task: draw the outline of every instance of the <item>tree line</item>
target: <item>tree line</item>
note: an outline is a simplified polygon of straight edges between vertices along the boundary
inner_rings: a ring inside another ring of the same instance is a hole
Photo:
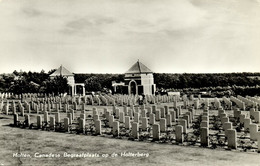
[[[183,91],[188,88],[189,89],[202,89],[209,90],[213,87],[222,87],[219,89],[226,90],[231,90],[237,94],[244,94],[249,93],[254,95],[256,94],[260,95],[259,89],[260,81],[260,73],[225,73],[203,74],[196,74],[188,73],[180,74],[158,73],[154,73],[154,81],[158,90],[177,91]],[[57,77],[54,79],[50,79],[48,76],[56,70],[51,70],[48,72],[42,71],[40,72],[24,72],[20,71],[20,72],[15,71],[10,74],[0,74],[0,92],[12,92],[16,94],[27,93],[63,93],[68,91],[69,87],[66,79],[62,77]],[[124,82],[124,74],[75,74],[75,83],[84,83],[85,85],[86,91],[106,91],[112,89],[112,81],[119,82]]]
[[[202,74],[186,74],[188,73],[180,74],[173,74],[159,73],[155,73],[154,75],[154,79],[156,84],[158,88],[173,89],[194,88],[208,87],[212,87],[223,86],[221,87],[237,85],[238,86],[251,86],[260,85],[260,73],[224,73]],[[256,78],[252,78],[252,77],[256,77]],[[258,75],[259,78],[257,78]]]
[[[12,74],[1,74],[0,77],[0,92],[11,92],[15,94],[30,93],[46,93],[53,94],[51,93],[57,94],[67,92],[69,88],[67,81],[68,80],[64,78],[59,76],[54,78],[55,79],[50,79],[49,75],[55,71],[56,70],[52,70],[46,73],[43,69],[41,72],[34,72],[28,71],[30,72],[25,72],[21,71],[19,72],[15,70]]]

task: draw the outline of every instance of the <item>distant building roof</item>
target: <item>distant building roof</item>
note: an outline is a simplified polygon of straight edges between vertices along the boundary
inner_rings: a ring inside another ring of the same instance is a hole
[[[134,74],[149,73],[153,73],[150,69],[140,62],[138,61],[125,73],[128,74]]]
[[[72,73],[64,67],[61,65],[55,72],[50,75],[50,77],[61,76],[74,76],[74,74]]]

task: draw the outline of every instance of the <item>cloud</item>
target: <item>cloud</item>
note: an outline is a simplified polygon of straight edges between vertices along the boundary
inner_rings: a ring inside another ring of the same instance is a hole
[[[109,24],[115,23],[113,22],[115,21],[111,18],[107,17],[94,16],[90,17],[89,16],[87,17],[81,17],[76,19],[70,20],[66,22],[64,28],[60,31],[66,35],[67,34],[69,35],[78,34],[85,37],[90,35],[93,36],[99,35],[97,36],[104,35],[103,31],[102,33],[102,28],[103,28]]]
[[[125,72],[138,58],[156,72],[204,72],[253,71],[257,71],[259,58],[260,28],[260,9],[259,2],[255,0],[228,1],[224,0],[215,1],[211,0],[164,0],[160,1],[140,0],[128,0],[124,1],[114,0],[101,0],[97,1],[85,0],[65,0],[61,1],[45,0],[28,1],[24,0],[14,0],[10,1],[2,1],[0,5],[0,51],[5,62],[0,61],[0,70],[5,72],[7,63],[13,64],[15,69],[21,69],[25,67],[39,69],[38,60],[41,59],[42,66],[46,66],[45,70],[55,67],[61,63],[74,66],[75,72]],[[27,59],[31,60],[31,65],[26,65]],[[19,62],[12,62],[15,58]]]
[[[43,13],[38,10],[31,8],[25,7],[27,8],[24,8],[21,10],[23,14],[24,14],[29,17],[36,17],[41,15]]]

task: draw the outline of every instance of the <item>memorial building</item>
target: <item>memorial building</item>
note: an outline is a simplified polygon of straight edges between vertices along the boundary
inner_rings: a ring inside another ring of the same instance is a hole
[[[114,88],[114,92],[117,93],[119,89],[122,92],[120,93],[128,94],[132,94],[143,95],[141,94],[148,95],[154,95],[155,93],[156,86],[154,83],[154,81],[153,72],[147,67],[138,60],[125,74],[124,83],[115,83],[112,85]]]
[[[76,88],[77,86],[81,86],[82,88],[82,94],[85,95],[85,87],[84,83],[75,83],[74,74],[72,73],[63,66],[61,65],[57,70],[50,75],[50,78],[53,79],[57,76],[62,76],[62,77],[67,79],[68,83],[68,84],[70,87],[70,94],[73,96],[77,94]]]

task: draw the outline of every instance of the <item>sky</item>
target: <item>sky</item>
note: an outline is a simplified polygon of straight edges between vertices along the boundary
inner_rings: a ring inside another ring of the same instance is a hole
[[[58,68],[61,64],[73,73],[125,73],[138,59],[155,73],[216,73],[239,72],[260,72],[260,0],[94,0],[0,0],[0,73],[10,73],[16,70],[40,72],[43,68],[46,72]]]

